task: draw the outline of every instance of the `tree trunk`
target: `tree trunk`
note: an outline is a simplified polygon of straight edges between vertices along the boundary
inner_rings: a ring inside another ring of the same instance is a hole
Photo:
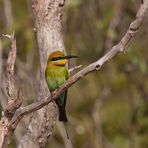
[[[55,50],[58,50],[65,51],[64,47],[63,38],[61,32],[61,22],[63,10],[64,2],[64,0],[35,0],[31,1],[33,2],[32,6],[34,15],[35,29],[34,29],[37,35],[38,46],[39,50],[40,62],[40,88],[38,96],[38,100],[43,99],[49,95],[49,91],[46,84],[44,74],[45,68],[49,54]],[[45,107],[34,113],[32,117],[26,134],[22,139],[18,147],[21,148],[43,147],[46,143],[48,138],[52,133],[53,127],[55,122],[57,118],[57,109],[55,103],[51,103]]]

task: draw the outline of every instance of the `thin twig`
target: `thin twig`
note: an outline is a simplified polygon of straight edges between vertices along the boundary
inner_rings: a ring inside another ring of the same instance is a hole
[[[72,68],[69,69],[69,73],[71,73],[75,71],[76,70],[80,69],[82,66],[83,65],[79,65],[77,66],[76,66]]]

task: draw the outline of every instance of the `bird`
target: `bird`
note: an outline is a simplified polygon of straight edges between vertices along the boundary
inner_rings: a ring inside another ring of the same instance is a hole
[[[73,58],[77,58],[77,56],[69,56],[65,55],[65,53],[61,51],[57,50],[53,52],[49,55],[47,62],[47,65],[45,71],[45,77],[48,87],[50,91],[51,92],[52,92],[64,83],[65,83],[69,76],[68,70],[66,66],[68,62],[69,59]],[[62,93],[59,97],[55,99],[55,101],[58,107],[59,111],[59,121],[66,122],[64,123],[68,122],[68,117],[67,119],[66,111],[65,106],[66,108],[67,94],[67,89],[66,91]]]

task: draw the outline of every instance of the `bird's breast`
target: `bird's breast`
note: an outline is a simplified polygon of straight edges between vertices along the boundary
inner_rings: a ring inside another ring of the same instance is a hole
[[[67,78],[67,69],[64,67],[60,68],[62,67],[58,68],[50,68],[46,69],[45,75],[48,86],[51,91],[55,90],[57,88],[65,82]]]

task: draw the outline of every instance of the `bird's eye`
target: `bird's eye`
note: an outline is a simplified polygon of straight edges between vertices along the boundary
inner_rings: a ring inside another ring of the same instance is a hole
[[[56,58],[52,58],[51,61],[57,61],[63,58],[61,57],[54,57]]]

